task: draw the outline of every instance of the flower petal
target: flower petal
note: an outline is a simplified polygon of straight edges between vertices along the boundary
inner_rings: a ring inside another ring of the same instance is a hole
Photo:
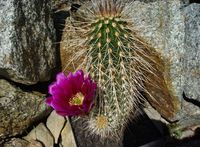
[[[57,113],[63,116],[67,116],[82,115],[89,112],[94,105],[94,101],[96,88],[96,84],[91,80],[90,76],[84,76],[84,74],[82,70],[77,70],[74,74],[70,72],[67,76],[62,72],[57,74],[56,78],[56,82],[52,83],[49,87],[49,92],[52,96],[46,99],[46,103],[55,109]],[[76,93],[82,93],[84,97],[82,104],[78,105],[74,104],[73,106],[70,102],[70,98],[71,99],[78,94]]]
[[[54,84],[49,85],[48,89],[49,87],[49,93],[52,95],[64,93],[62,91],[56,83],[52,83]]]
[[[51,102],[51,106],[56,110],[61,111],[66,111],[69,106],[67,103],[66,101],[66,103],[60,102],[56,100],[54,100]]]
[[[50,107],[51,105],[51,103],[53,99],[52,97],[49,97],[45,99],[45,101]]]
[[[59,73],[56,78],[58,80],[56,81],[57,85],[61,88],[58,89],[61,89],[64,94],[69,96],[73,95],[70,81],[69,80],[65,75],[64,73]]]
[[[82,70],[78,70],[74,75],[74,80],[76,81],[75,86],[76,84],[76,88],[79,92],[81,88],[84,80],[84,74]]]

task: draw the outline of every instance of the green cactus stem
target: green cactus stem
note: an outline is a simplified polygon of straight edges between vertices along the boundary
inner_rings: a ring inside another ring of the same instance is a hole
[[[115,136],[121,134],[127,122],[132,118],[134,113],[138,108],[138,104],[145,100],[144,99],[140,92],[141,91],[148,93],[144,88],[143,81],[148,81],[147,74],[154,74],[154,69],[148,61],[154,62],[148,52],[155,52],[149,48],[147,44],[142,41],[134,30],[133,24],[128,17],[128,7],[119,1],[109,0],[92,0],[93,4],[92,8],[80,10],[81,15],[74,17],[77,19],[71,20],[73,24],[68,31],[69,33],[73,32],[77,33],[76,39],[70,39],[66,40],[70,46],[77,50],[71,58],[71,62],[75,62],[81,59],[81,63],[78,68],[83,69],[91,75],[94,80],[98,83],[98,88],[95,106],[86,121],[87,123],[86,127],[92,134],[96,134],[102,137]]]

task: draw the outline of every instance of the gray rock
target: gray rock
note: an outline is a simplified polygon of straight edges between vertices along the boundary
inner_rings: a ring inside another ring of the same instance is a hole
[[[28,147],[29,146],[29,142],[25,140],[18,138],[12,138],[10,141],[5,143],[4,146],[5,147]]]
[[[53,27],[53,22],[51,18],[51,1],[37,0],[1,0],[0,3],[0,75],[1,75],[14,81],[25,84],[33,84],[39,81],[45,81],[49,80],[53,69],[55,68],[56,56],[55,48],[53,44],[55,40],[55,35]]]
[[[32,130],[28,135],[23,138],[28,141],[35,140],[39,141],[46,147],[53,147],[54,145],[54,139],[51,133],[45,126],[43,123],[40,123],[37,127]]]
[[[12,138],[11,140],[5,143],[4,143],[3,147],[43,147],[43,145],[39,142],[34,140],[28,141],[24,140],[20,138]]]
[[[131,16],[135,27],[139,34],[151,45],[159,52],[165,61],[169,62],[169,77],[165,77],[171,79],[172,83],[170,89],[173,89],[175,91],[174,96],[182,99],[183,86],[184,82],[181,80],[184,78],[182,73],[183,67],[183,63],[181,63],[183,59],[183,55],[185,51],[184,47],[185,27],[184,21],[184,17],[181,12],[182,4],[180,0],[168,1],[160,0],[162,1],[157,1],[149,3],[144,3],[136,1],[130,6],[133,10],[130,16]]]
[[[44,98],[45,98],[43,94],[34,92],[34,93],[29,92],[24,92],[18,88],[15,87],[6,81],[2,79],[0,79],[0,142],[6,137],[10,137],[19,134],[23,132],[33,123],[44,117],[49,114],[49,109],[44,102]]]
[[[139,32],[150,44],[154,46],[161,55],[165,61],[170,62],[170,78],[172,82],[172,88],[176,97],[177,96],[181,101],[182,97],[183,91],[190,97],[195,99],[199,98],[200,94],[200,89],[199,85],[200,79],[199,77],[200,67],[199,68],[200,62],[199,58],[200,56],[200,47],[199,43],[200,37],[200,30],[199,26],[200,18],[200,6],[197,4],[193,4],[185,7],[180,0],[176,0],[172,1],[158,1],[146,4],[136,1],[133,5],[134,8],[131,14],[136,27]],[[140,13],[135,13],[138,11]]]
[[[49,129],[54,137],[55,144],[59,143],[58,142],[58,139],[60,135],[62,129],[63,129],[65,122],[65,118],[57,114],[56,111],[53,111],[47,119],[46,125],[48,129]]]
[[[72,6],[71,2],[63,0],[58,0],[60,1],[53,1],[53,9],[59,10],[55,12],[64,11],[69,11],[71,8],[71,4]]]
[[[185,36],[184,43],[185,41],[184,48],[185,51],[182,63],[183,64],[184,72],[183,71],[184,79],[183,90],[188,98],[197,99],[200,101],[200,4],[192,4],[183,9],[183,13],[185,21]]]
[[[29,142],[29,146],[27,147],[43,147],[42,143],[38,142],[40,141],[30,140]]]
[[[130,6],[132,12],[130,15],[134,23],[135,28],[142,37],[150,44],[160,53],[161,57],[166,63],[167,67],[165,75],[165,81],[168,85],[169,93],[181,103],[181,107],[173,120],[180,120],[180,123],[178,123],[177,128],[186,128],[186,133],[182,135],[187,138],[187,130],[191,129],[200,123],[195,120],[199,119],[200,110],[198,104],[200,101],[200,48],[199,39],[200,41],[200,5],[195,3],[188,5],[188,2],[179,0],[167,1],[161,0],[147,3],[136,1]],[[190,102],[186,102],[183,98],[183,94],[188,97]],[[185,124],[181,124],[182,121]]]
[[[61,133],[61,141],[62,139],[61,143],[63,147],[77,147],[74,136],[71,126],[71,125],[68,118],[67,117],[67,121]]]
[[[199,43],[200,37],[200,4],[192,4],[187,6],[187,1],[183,2],[179,0],[169,1],[160,0],[162,1],[157,1],[146,3],[138,1],[133,2],[133,3],[130,7],[132,11],[130,15],[134,23],[135,28],[142,37],[150,44],[160,53],[163,60],[166,61],[167,67],[165,75],[166,81],[169,89],[173,94],[173,96],[177,98],[182,102],[183,100],[183,91],[187,97],[200,101],[200,47]],[[191,112],[196,114],[196,110]],[[167,83],[169,80],[170,78],[170,83]]]

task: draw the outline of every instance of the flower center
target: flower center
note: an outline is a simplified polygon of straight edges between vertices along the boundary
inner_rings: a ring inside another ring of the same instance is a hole
[[[78,93],[71,99],[69,103],[71,104],[69,105],[82,105],[84,98],[83,94],[79,92],[80,93]]]

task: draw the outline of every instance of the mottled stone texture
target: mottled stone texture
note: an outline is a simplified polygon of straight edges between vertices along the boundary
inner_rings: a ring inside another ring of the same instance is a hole
[[[40,81],[45,81],[49,80],[52,71],[55,67],[55,48],[53,44],[55,36],[53,27],[53,23],[51,17],[51,1],[43,0],[1,0],[0,3],[0,75],[1,75],[14,81],[25,84],[34,84]]]
[[[28,127],[33,123],[44,117],[49,114],[49,108],[47,108],[44,102],[45,97],[44,96],[44,95],[37,92],[24,92],[18,88],[17,88],[13,86],[9,83],[7,81],[0,79],[0,143],[5,137],[9,137],[22,133]]]
[[[194,3],[183,9],[183,11],[185,22],[185,37],[184,42],[185,42],[184,46],[184,50],[185,50],[183,59],[185,59],[182,61],[184,72],[183,70],[184,79],[183,90],[188,98],[196,99],[200,101],[200,4],[194,4]]]
[[[142,37],[160,53],[163,59],[169,65],[167,70],[165,74],[165,78],[172,80],[170,81],[167,80],[170,89],[175,93],[172,94],[182,100],[182,90],[183,84],[181,79],[183,78],[181,70],[182,70],[183,66],[181,62],[183,56],[184,50],[184,41],[185,31],[184,18],[181,11],[181,2],[178,0],[171,1],[167,1],[161,0],[163,1],[157,1],[149,3],[143,3],[136,0],[131,6],[133,10],[132,13],[132,19],[136,28]]]
[[[21,138],[14,138],[8,142],[5,143],[3,147],[30,147],[30,145],[28,141],[20,139]]]
[[[200,47],[199,43],[200,37],[200,30],[199,26],[200,18],[200,8],[199,4],[193,4],[189,5],[186,1],[175,0],[171,1],[157,0],[146,3],[146,2],[137,1],[133,2],[130,8],[132,11],[131,15],[134,22],[135,28],[142,37],[161,54],[161,59],[165,62],[164,81],[167,85],[168,93],[173,97],[181,102],[183,101],[183,91],[187,97],[200,100]],[[190,114],[193,114],[197,113],[196,109],[189,111]],[[163,103],[162,106],[163,110],[165,108],[166,104]],[[183,104],[186,108],[191,104]],[[177,114],[177,118],[173,119],[179,119]],[[162,95],[159,96],[162,97]]]

